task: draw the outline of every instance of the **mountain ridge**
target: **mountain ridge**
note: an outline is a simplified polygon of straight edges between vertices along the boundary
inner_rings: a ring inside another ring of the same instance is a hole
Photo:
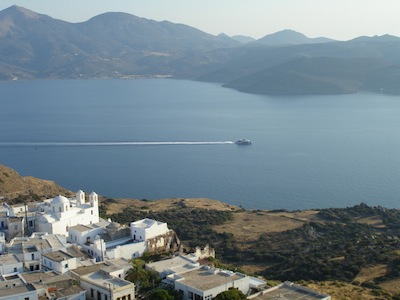
[[[224,34],[215,36],[189,26],[165,21],[160,22],[135,16],[127,13],[115,12],[103,13],[84,22],[72,23],[56,19],[16,6],[12,6],[0,12],[0,80],[37,79],[61,79],[169,77],[221,83],[223,86],[249,93],[257,93],[275,95],[338,94],[365,92],[392,94],[400,94],[400,38],[389,35],[369,37],[358,37],[348,41],[336,41],[326,38],[308,38],[304,34],[288,29],[267,35],[260,39],[253,41],[248,37],[238,36],[230,37]],[[299,62],[306,59],[310,60],[300,68]],[[366,66],[360,71],[360,58]],[[314,73],[317,68],[321,69],[317,77]]]

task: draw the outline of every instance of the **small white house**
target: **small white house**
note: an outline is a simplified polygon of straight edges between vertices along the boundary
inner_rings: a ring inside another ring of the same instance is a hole
[[[119,300],[125,299],[126,300],[131,300],[135,299],[135,288],[134,284],[126,280],[114,277],[102,270],[80,276],[80,283],[81,287],[87,291],[86,296],[88,300],[96,299]]]
[[[105,227],[109,224],[107,223],[95,223],[97,224],[93,224],[81,225],[81,224],[69,227],[68,230],[68,236],[67,241],[70,243],[77,244],[81,246],[83,245],[87,245],[91,243],[95,240],[96,236],[105,233],[106,231]]]
[[[249,293],[250,285],[250,278],[246,275],[225,270],[216,269],[212,269],[208,267],[203,267],[183,273],[179,275],[175,274],[168,275],[166,280],[164,282],[172,283],[175,289],[182,294],[184,300],[191,300],[195,299],[210,300],[217,296],[220,293],[226,291],[230,288],[237,288],[245,294]]]
[[[16,286],[11,288],[9,287],[0,287],[0,300],[11,300],[9,299],[18,300],[38,300],[38,295],[36,290],[32,284],[26,284],[24,285]]]
[[[14,254],[7,254],[5,255],[1,255],[0,258],[0,275],[2,275],[14,273],[21,273],[24,271],[23,266],[23,262]]]
[[[131,232],[131,236],[134,241],[146,241],[152,238],[165,234],[167,234],[169,231],[167,224],[168,223],[165,223],[161,222],[146,218],[135,222],[131,222],[130,225]]]
[[[265,290],[259,292],[248,297],[248,299],[257,300],[279,299],[282,298],[282,295],[286,295],[286,299],[297,299],[320,300],[331,300],[331,296],[326,294],[322,294],[307,288],[293,283],[288,281],[285,282],[278,285]]]
[[[48,270],[52,270],[59,274],[63,274],[67,272],[76,268],[77,266],[77,262],[76,258],[69,254],[63,251],[56,251],[45,254],[43,254],[43,267]]]
[[[199,258],[193,254],[189,254],[187,255],[180,255],[167,259],[159,261],[149,263],[145,265],[146,269],[156,271],[160,275],[161,279],[165,279],[168,275],[173,274],[180,274],[194,269],[198,269],[200,267],[200,263],[198,261]]]

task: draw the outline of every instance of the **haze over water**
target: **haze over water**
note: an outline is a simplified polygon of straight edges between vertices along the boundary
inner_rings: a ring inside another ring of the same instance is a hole
[[[206,197],[249,208],[272,209],[299,209],[352,206],[361,202],[393,208],[400,208],[400,97],[369,94],[334,96],[274,97],[244,94],[212,84],[175,80],[124,80],[48,81],[0,82],[0,163],[13,168],[21,174],[53,180],[64,187],[73,190],[95,191],[104,196],[155,199],[173,197]],[[253,140],[252,146],[240,146],[230,143],[242,138]]]

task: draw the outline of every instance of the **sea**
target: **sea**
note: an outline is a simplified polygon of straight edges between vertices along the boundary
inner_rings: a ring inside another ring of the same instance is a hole
[[[327,96],[271,96],[247,94],[223,87],[219,84],[167,79],[100,80],[45,80],[0,82],[0,163],[14,169],[22,175],[52,180],[70,190],[94,191],[106,197],[154,200],[165,198],[211,198],[248,209],[276,209],[297,210],[352,206],[360,203],[400,209],[400,97],[367,93]],[[235,145],[238,139],[251,139],[252,145]]]

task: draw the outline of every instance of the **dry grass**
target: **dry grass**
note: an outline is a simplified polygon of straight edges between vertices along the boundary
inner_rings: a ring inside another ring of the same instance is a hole
[[[135,199],[116,199],[114,203],[108,204],[107,212],[108,214],[119,213],[123,211],[127,207],[131,207],[138,210],[155,211],[162,211],[170,209],[175,209],[183,207],[189,207],[203,209],[213,210],[232,211],[236,211],[240,209],[235,206],[226,204],[219,201],[210,199],[202,198],[171,198],[169,199],[162,199],[154,201],[147,201]]]
[[[391,299],[390,297],[380,296],[375,295],[371,289],[361,287],[347,283],[343,282],[335,281],[326,281],[324,282],[302,282],[301,284],[311,289],[319,292],[325,294],[329,294],[332,300],[368,300],[387,299]]]
[[[248,242],[257,240],[261,234],[266,233],[282,232],[283,231],[295,229],[302,226],[306,222],[315,219],[316,211],[292,212],[294,213],[286,212],[280,213],[265,211],[242,211],[234,214],[234,219],[225,223],[222,225],[214,226],[213,230],[220,233],[226,232],[227,233],[232,233],[237,241],[244,244],[248,243]]]
[[[382,220],[379,216],[371,216],[373,217],[369,217],[361,218],[357,219],[357,223],[370,225],[376,228],[386,228]]]
[[[379,285],[382,289],[394,295],[399,295],[400,293],[400,277],[399,279],[395,279],[381,283]]]
[[[59,186],[53,181],[40,179],[29,176],[22,176],[14,170],[3,165],[0,165],[0,196],[3,196],[8,199],[13,199],[19,196],[24,195],[35,194],[42,197],[46,197],[60,195],[70,196],[74,194],[73,193]]]
[[[362,269],[360,273],[358,274],[354,280],[359,282],[362,283],[373,280],[374,279],[381,276],[385,275],[387,272],[387,266],[383,264],[379,265],[378,265],[367,268]]]

